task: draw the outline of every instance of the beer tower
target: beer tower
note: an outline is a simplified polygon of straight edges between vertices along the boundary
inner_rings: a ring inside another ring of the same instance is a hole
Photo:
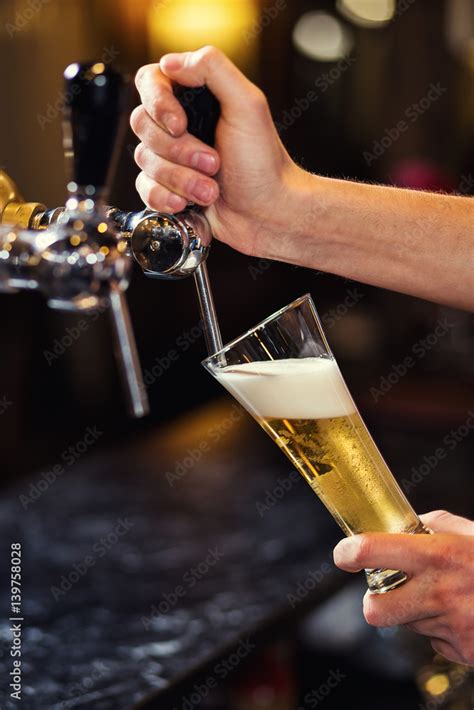
[[[104,207],[115,159],[119,128],[124,114],[125,84],[121,76],[100,62],[83,65],[71,64],[65,72],[66,90],[64,125],[64,144],[69,181],[66,207],[55,211],[57,217],[61,212],[61,221],[50,216],[40,234],[21,229],[37,229],[41,226],[44,207],[36,203],[23,203],[14,184],[3,174],[0,180],[0,207],[3,213],[2,223],[12,226],[0,233],[0,287],[4,292],[13,292],[20,289],[39,290],[44,294],[51,308],[73,312],[90,312],[102,307],[109,311],[113,327],[115,352],[132,414],[139,418],[148,413],[148,404],[127,303],[124,294],[128,287],[131,270],[127,241],[117,232]]]
[[[144,416],[148,408],[129,316],[123,293],[133,258],[148,278],[174,280],[194,276],[196,284],[206,344],[210,355],[218,351],[222,344],[206,263],[212,239],[211,228],[201,208],[191,204],[176,216],[145,209],[139,212],[129,212],[105,205],[116,156],[115,148],[121,120],[125,115],[123,80],[117,72],[101,62],[85,64],[72,64],[65,71],[66,90],[65,153],[71,179],[68,185],[69,196],[65,207],[50,209],[39,203],[26,203],[9,176],[0,170],[0,224],[30,232],[21,232],[34,249],[40,252],[51,234],[60,234],[69,242],[67,247],[81,251],[89,238],[96,244],[98,264],[108,264],[112,256],[110,239],[120,253],[123,278],[120,284],[109,282],[107,296],[111,309],[118,355],[133,415]],[[176,87],[176,94],[188,117],[188,131],[208,144],[213,144],[220,111],[219,103],[206,87],[192,88]],[[100,299],[90,297],[66,302],[68,310],[92,308],[97,307]],[[75,251],[66,258],[68,264],[73,265]],[[59,299],[52,299],[49,304],[60,308]],[[45,288],[54,288],[48,279]],[[0,261],[0,275],[5,263]],[[63,299],[60,307],[66,307]],[[31,231],[41,233],[34,236]]]

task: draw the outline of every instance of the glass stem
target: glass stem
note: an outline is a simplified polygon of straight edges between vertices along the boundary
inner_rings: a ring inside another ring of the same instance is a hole
[[[369,569],[365,570],[368,586],[371,593],[378,594],[383,594],[398,588],[409,580],[409,576],[403,571],[381,568],[379,569]],[[433,534],[431,530],[420,521],[417,527],[410,534]]]

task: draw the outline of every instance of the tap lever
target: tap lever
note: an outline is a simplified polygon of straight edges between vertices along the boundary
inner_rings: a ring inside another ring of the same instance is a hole
[[[207,349],[210,355],[214,354],[221,350],[223,346],[223,342],[218,324],[214,301],[208,275],[207,264],[204,262],[196,269],[195,278],[202,318],[203,328]]]
[[[210,146],[214,146],[217,126],[221,113],[220,105],[217,99],[206,86],[191,88],[176,86],[175,94],[185,111],[188,119],[188,132]],[[200,308],[205,339],[209,355],[213,355],[222,348],[222,339],[209,278],[206,262],[202,261],[197,267],[194,275]]]

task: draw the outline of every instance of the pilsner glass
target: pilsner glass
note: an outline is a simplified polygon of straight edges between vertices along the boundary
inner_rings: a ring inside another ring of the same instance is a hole
[[[311,296],[306,295],[276,313],[204,361],[203,365],[249,412],[284,452],[314,490],[346,535],[368,532],[419,533],[429,532],[422,524],[394,478],[371,437],[355,405],[328,344]],[[400,570],[378,569],[366,571],[369,589],[375,593],[382,593],[395,589],[407,580],[407,575]]]

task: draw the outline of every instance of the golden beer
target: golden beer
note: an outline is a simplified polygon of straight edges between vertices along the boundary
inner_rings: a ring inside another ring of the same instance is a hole
[[[307,294],[275,313],[204,361],[204,366],[248,411],[279,446],[314,490],[346,535],[370,532],[411,533],[428,533],[393,477],[360,416],[332,354],[311,296]],[[369,591],[380,594],[391,591],[407,581],[408,575],[402,571],[382,568],[366,570]]]
[[[358,414],[318,420],[294,420],[260,419],[261,425],[291,460],[313,489],[347,535],[371,531],[400,532],[411,531],[417,524],[412,512],[401,499],[399,489],[377,449]]]
[[[240,401],[284,452],[307,481],[347,535],[373,531],[394,532],[412,532],[419,526],[419,520],[393,477],[357,411],[334,360],[326,358],[304,358],[257,362],[228,367],[217,373],[218,380]]]

